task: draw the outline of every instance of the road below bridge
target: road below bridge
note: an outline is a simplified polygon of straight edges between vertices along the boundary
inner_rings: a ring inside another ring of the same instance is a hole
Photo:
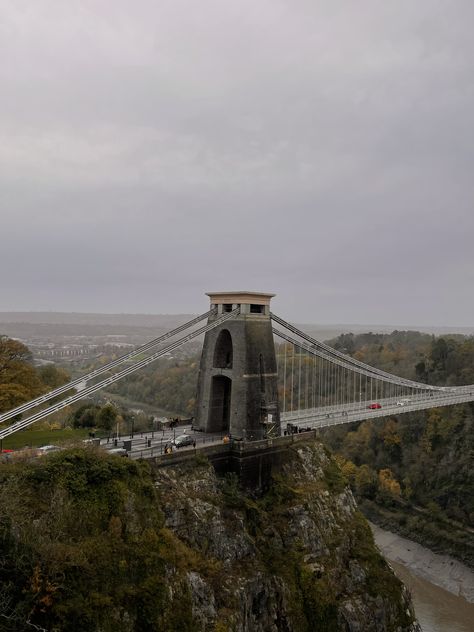
[[[167,428],[161,431],[152,431],[131,435],[116,437],[111,437],[100,440],[100,446],[108,451],[123,447],[131,444],[131,449],[128,453],[128,456],[133,459],[158,457],[165,454],[165,447],[172,446],[173,452],[192,452],[213,445],[224,444],[226,433],[206,433],[193,430],[192,425],[183,425],[172,429]],[[178,448],[173,445],[173,440],[184,434],[190,436],[195,443]]]

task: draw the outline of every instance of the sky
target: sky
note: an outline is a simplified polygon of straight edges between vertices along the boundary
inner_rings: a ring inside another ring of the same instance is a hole
[[[272,307],[281,317],[298,322],[408,324],[472,326],[474,313],[474,51],[473,0],[202,0],[0,0],[0,310],[148,313],[203,313],[208,307],[207,291],[252,290],[277,293]]]

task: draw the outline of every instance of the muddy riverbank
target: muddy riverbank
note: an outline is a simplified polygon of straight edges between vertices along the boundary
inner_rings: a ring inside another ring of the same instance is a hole
[[[390,562],[394,570],[411,592],[417,618],[424,632],[472,632],[474,617],[474,573],[467,567],[448,556],[437,554],[422,546],[398,535],[384,530],[372,524],[375,540],[384,555]]]
[[[396,534],[382,529],[376,525],[371,524],[376,543],[388,559],[409,568],[414,574],[458,596],[463,597],[469,602],[474,603],[474,572],[458,561],[446,555],[437,554],[419,544],[402,537]]]

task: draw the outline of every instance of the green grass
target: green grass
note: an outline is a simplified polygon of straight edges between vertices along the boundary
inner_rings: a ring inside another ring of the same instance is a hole
[[[44,445],[66,443],[76,440],[81,440],[88,437],[89,429],[85,428],[72,429],[71,427],[66,429],[46,430],[26,430],[10,436],[3,440],[3,449],[19,449],[27,446],[36,447]],[[99,436],[96,432],[96,437]]]

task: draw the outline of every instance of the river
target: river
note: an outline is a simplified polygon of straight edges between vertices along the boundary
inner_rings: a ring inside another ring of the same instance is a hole
[[[394,570],[411,592],[417,618],[424,632],[474,632],[474,573],[467,567],[447,556],[436,554],[418,544],[372,525],[375,541],[385,556],[390,562]]]

